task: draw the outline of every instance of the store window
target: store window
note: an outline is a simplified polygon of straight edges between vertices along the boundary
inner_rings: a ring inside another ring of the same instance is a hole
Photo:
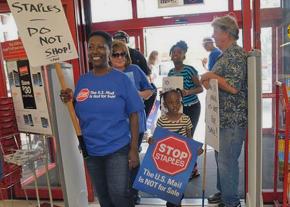
[[[119,20],[132,19],[132,4],[131,0],[116,0],[112,1],[104,0],[91,0],[91,9],[92,21],[93,23],[97,22],[101,22]],[[117,8],[117,13],[116,11]]]
[[[273,84],[272,73],[272,44],[268,44],[268,43],[272,43],[272,29],[273,28],[270,27],[266,28],[261,28],[261,44],[262,48],[261,49],[262,79],[262,93],[272,93]],[[263,128],[272,128],[272,99],[263,99],[263,122],[262,124]]]
[[[11,13],[2,13],[4,14],[0,14],[0,42],[3,42],[18,39],[18,30],[14,19]],[[9,90],[7,91],[9,98],[11,95],[10,86],[7,78],[6,79],[6,88]],[[8,77],[6,68],[4,71],[6,77]],[[5,60],[4,62],[4,68],[5,66]]]
[[[227,11],[228,9],[228,1],[222,0],[224,1],[220,1],[217,5],[216,1],[208,0],[204,0],[203,3],[194,4],[190,5],[185,5],[174,7],[162,8],[158,8],[158,1],[156,0],[137,0],[138,17],[141,18],[149,17],[166,16],[175,15],[198,14],[203,13],[214,12]]]
[[[281,5],[281,1],[279,0],[261,0],[261,8],[273,8],[280,7]]]
[[[281,4],[280,0],[260,0],[260,8],[276,8],[281,6]],[[241,10],[242,0],[234,0],[234,10]],[[251,9],[252,7],[252,2],[251,4]]]
[[[7,13],[5,14],[0,14],[0,42],[2,42],[16,39],[18,38],[17,27],[13,17],[11,13]]]

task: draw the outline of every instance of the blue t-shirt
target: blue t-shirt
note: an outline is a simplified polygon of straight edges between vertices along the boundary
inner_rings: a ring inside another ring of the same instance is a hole
[[[215,48],[210,52],[209,56],[208,69],[210,71],[211,71],[218,58],[222,52],[217,48]]]
[[[130,64],[123,72],[127,75],[135,86],[138,91],[150,90],[154,90],[153,89],[147,78],[145,74],[138,65],[132,64]],[[139,133],[142,133],[146,131],[146,114],[144,108],[142,108],[144,109],[138,112],[139,122]],[[142,101],[144,100],[142,99],[141,99]]]
[[[125,74],[114,69],[113,68],[110,72],[102,76],[97,76],[91,71],[81,77],[77,84],[74,96],[75,100],[75,110],[79,120],[86,147],[89,155],[94,156],[102,156],[110,154],[120,149],[130,143],[131,138],[130,133],[129,115],[134,112],[138,112],[144,108],[144,105],[141,100],[135,87]]]
[[[198,73],[196,69],[191,66],[187,65],[184,65],[183,69],[180,71],[176,71],[175,68],[171,69],[168,74],[169,78],[171,76],[179,76],[183,77],[183,88],[187,90],[190,89],[195,88],[196,86],[192,79],[193,76],[198,76]],[[199,102],[199,100],[196,94],[190,94],[192,95],[184,96],[182,100],[184,106],[190,106],[194,104]]]

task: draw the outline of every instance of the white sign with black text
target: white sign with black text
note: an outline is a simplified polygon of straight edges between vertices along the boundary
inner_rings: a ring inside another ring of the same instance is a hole
[[[218,81],[215,79],[211,79],[209,82],[209,89],[207,90],[206,97],[205,121],[206,122],[205,129],[205,143],[209,145],[215,149],[217,151],[219,151],[219,100],[218,85]]]
[[[77,58],[78,56],[73,40],[62,5],[60,0],[51,0],[47,1],[41,0],[8,0],[9,6],[17,25],[18,30],[26,52],[30,63],[33,66],[41,66],[64,61]]]

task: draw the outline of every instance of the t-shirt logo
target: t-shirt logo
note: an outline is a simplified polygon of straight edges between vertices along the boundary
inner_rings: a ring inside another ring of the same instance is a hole
[[[90,92],[88,88],[85,88],[81,90],[78,94],[76,100],[79,102],[85,101],[89,96]]]

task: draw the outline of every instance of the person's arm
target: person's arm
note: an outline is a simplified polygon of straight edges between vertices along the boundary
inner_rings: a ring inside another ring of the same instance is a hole
[[[136,167],[139,165],[139,161],[138,144],[138,133],[139,129],[138,120],[138,113],[136,112],[134,112],[130,114],[129,118],[131,135],[131,139],[129,155],[129,168],[131,169]]]
[[[201,58],[202,65],[205,70],[208,71],[207,65],[208,59],[207,58],[203,58],[202,60]]]
[[[218,83],[218,85],[220,89],[232,94],[237,94],[238,92],[238,90],[234,87],[227,83],[227,82],[223,77],[219,76],[216,74],[212,72],[207,72],[201,76],[201,83],[206,87],[204,88],[208,88],[208,81],[211,79],[217,79]]]
[[[186,116],[187,120],[185,125],[186,129],[186,133],[188,138],[193,138],[192,127],[193,129],[192,121],[191,123],[190,117]]]
[[[193,76],[192,79],[193,83],[197,86],[195,88],[186,90],[183,90],[183,95],[186,96],[194,94],[198,94],[204,91],[203,90],[203,89],[200,82],[198,77],[197,76]]]
[[[147,89],[147,90],[142,91],[138,91],[140,97],[141,97],[145,100],[147,100],[151,97],[153,93],[152,90]]]
[[[186,135],[188,138],[192,138],[193,134],[192,136],[192,130],[189,128],[187,128],[186,131]]]

